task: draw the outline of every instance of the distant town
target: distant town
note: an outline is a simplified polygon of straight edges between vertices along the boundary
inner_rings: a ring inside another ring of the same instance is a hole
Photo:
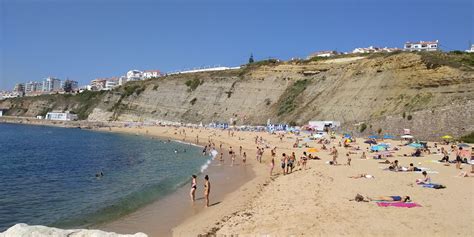
[[[0,100],[8,98],[13,98],[27,96],[35,96],[47,94],[81,93],[85,91],[105,91],[114,89],[116,87],[121,86],[131,81],[137,81],[158,78],[167,75],[181,74],[210,71],[217,71],[238,69],[241,67],[231,67],[215,66],[217,67],[198,68],[186,70],[164,73],[159,70],[130,70],[124,75],[118,77],[104,78],[98,78],[90,81],[89,85],[79,86],[78,81],[67,79],[63,80],[55,77],[48,77],[41,81],[31,81],[23,83],[17,83],[14,87],[12,91],[0,91]],[[307,59],[318,57],[330,57],[343,54],[363,54],[404,51],[440,51],[440,44],[438,40],[433,41],[428,41],[406,42],[403,48],[394,48],[370,46],[365,48],[356,48],[350,52],[338,52],[334,50],[318,51],[309,55]],[[474,43],[470,48],[464,51],[468,53],[474,53]]]

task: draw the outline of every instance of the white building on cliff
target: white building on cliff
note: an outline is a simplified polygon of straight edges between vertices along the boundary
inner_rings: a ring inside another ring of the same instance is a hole
[[[439,48],[439,41],[437,40],[435,41],[426,41],[410,42],[406,42],[404,45],[404,50],[407,51],[437,51]]]

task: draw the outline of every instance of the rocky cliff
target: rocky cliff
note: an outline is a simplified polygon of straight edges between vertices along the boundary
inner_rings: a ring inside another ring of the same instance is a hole
[[[397,53],[395,54],[377,54],[361,56],[344,56],[334,58],[284,62],[266,61],[255,63],[238,70],[174,75],[141,82],[133,82],[109,92],[72,96],[58,95],[16,99],[0,102],[0,108],[7,108],[7,115],[34,116],[55,109],[76,111],[83,118],[95,121],[151,121],[162,120],[201,123],[208,123],[214,121],[229,122],[231,118],[238,124],[265,124],[268,118],[273,122],[284,122],[294,124],[303,124],[310,120],[337,120],[342,122],[346,131],[360,131],[362,122],[368,126],[363,133],[376,132],[393,132],[398,134],[403,127],[411,128],[428,138],[446,132],[456,135],[461,135],[474,130],[474,84],[473,55],[456,55],[441,53],[416,54],[412,53]],[[429,132],[436,130],[436,134]]]

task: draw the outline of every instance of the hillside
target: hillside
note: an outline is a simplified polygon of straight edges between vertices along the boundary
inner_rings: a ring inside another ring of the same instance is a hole
[[[77,112],[81,118],[93,121],[152,121],[161,120],[200,123],[219,121],[227,122],[233,117],[237,124],[265,124],[269,118],[273,122],[284,122],[292,124],[304,124],[310,120],[337,120],[343,123],[345,131],[361,131],[361,123],[368,125],[364,133],[377,132],[388,132],[399,133],[401,128],[411,128],[422,137],[429,138],[446,133],[461,136],[474,130],[474,55],[437,53],[394,53],[366,55],[357,57],[348,55],[333,58],[283,62],[268,61],[258,62],[238,70],[175,75],[139,82],[133,82],[109,92],[91,92],[81,95],[58,95],[30,97],[0,101],[0,108],[8,108],[7,115],[20,116],[33,116],[40,115],[52,110],[71,110]]]

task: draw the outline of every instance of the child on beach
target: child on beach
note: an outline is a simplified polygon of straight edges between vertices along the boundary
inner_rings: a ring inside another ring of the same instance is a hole
[[[245,166],[247,156],[246,153],[247,152],[244,152],[242,157],[242,161]]]
[[[285,168],[287,160],[286,154],[284,153],[282,154],[281,163],[281,167],[282,169],[283,175],[286,175]]]
[[[350,153],[346,153],[347,161],[347,165],[350,166],[351,166],[351,158],[349,154]]]

